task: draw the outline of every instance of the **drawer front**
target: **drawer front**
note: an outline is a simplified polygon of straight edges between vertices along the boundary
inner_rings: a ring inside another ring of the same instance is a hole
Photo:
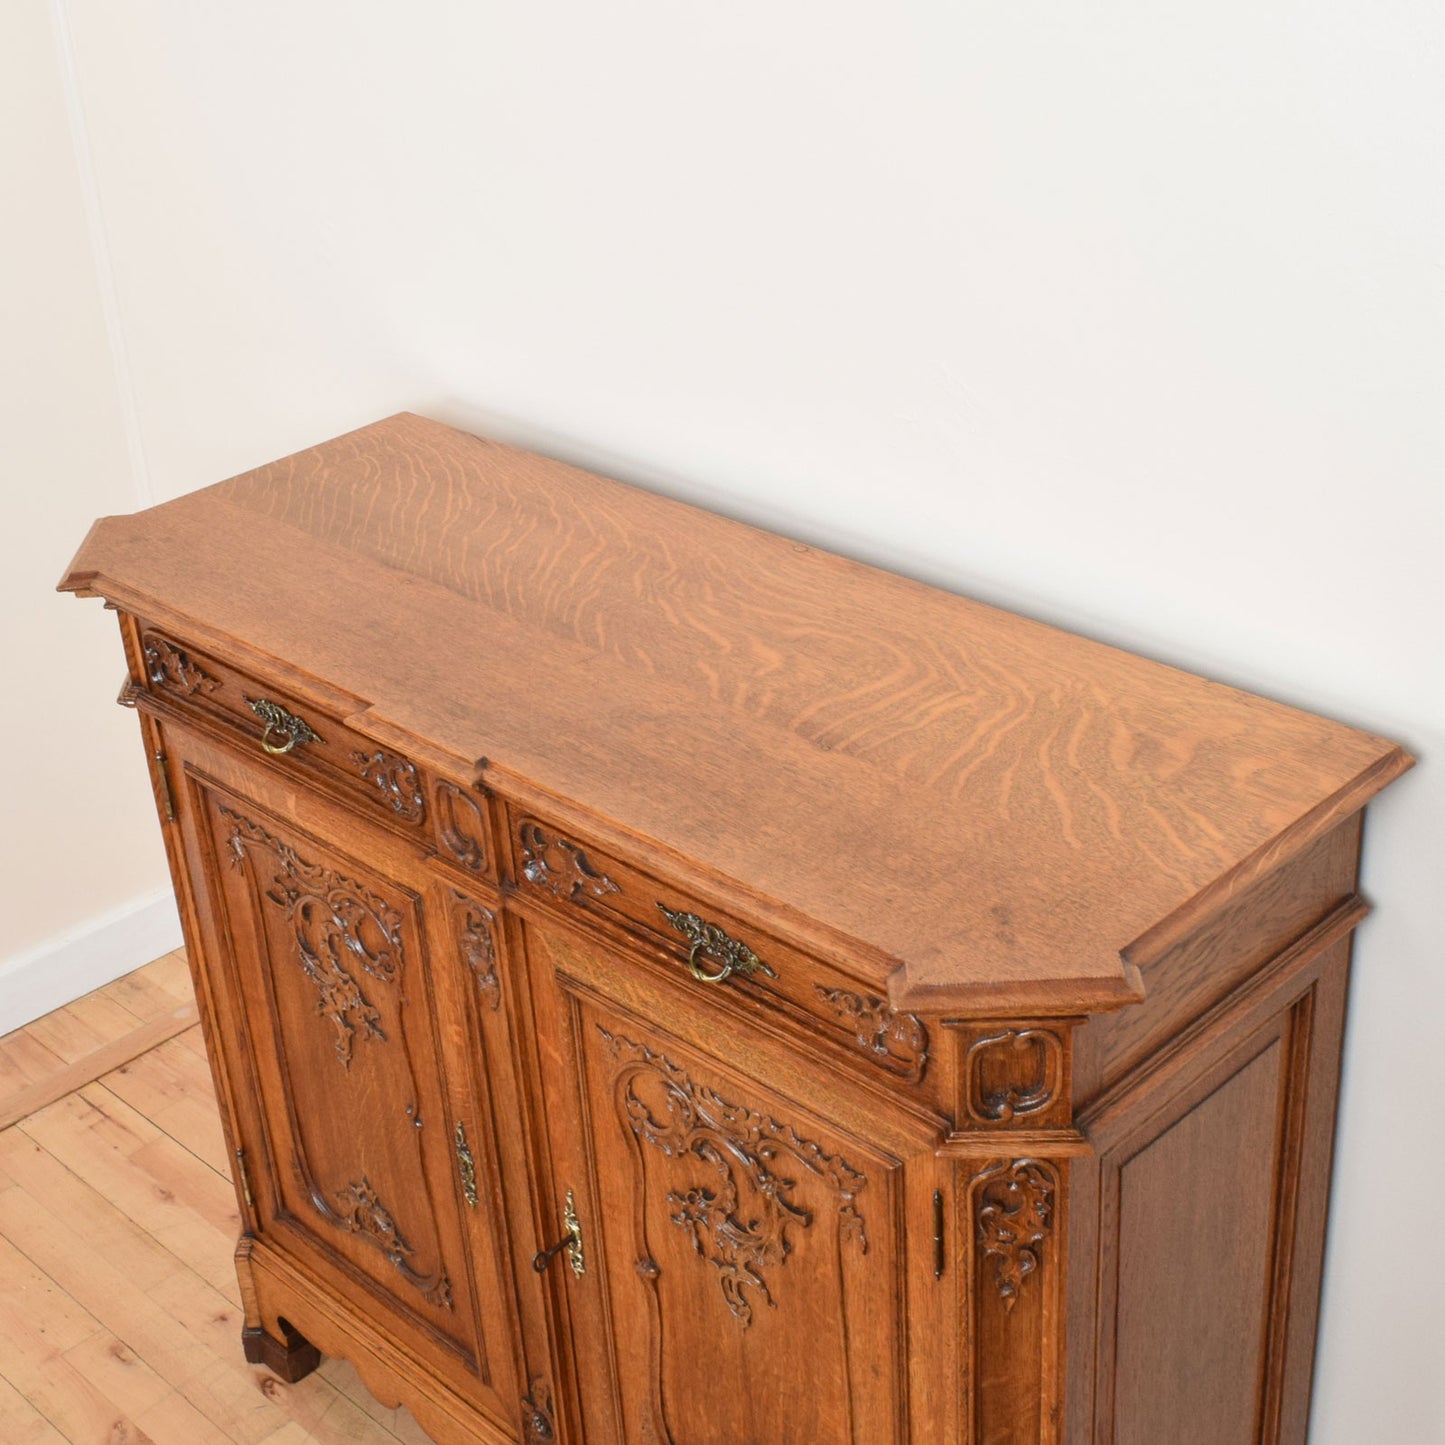
[[[147,687],[152,694],[236,731],[258,750],[305,771],[317,773],[396,823],[419,828],[427,817],[425,782],[419,770],[409,759],[383,749],[331,716],[264,679],[248,675],[152,629],[145,629],[141,636]]]
[[[152,628],[140,632],[147,692],[183,713],[224,727],[251,749],[357,802],[373,816],[413,833],[430,833],[439,856],[465,871],[494,881],[496,874],[488,798],[482,792],[442,778],[430,778],[409,757],[383,748],[331,715],[269,681],[240,671]]]
[[[608,921],[645,940],[666,957],[666,967],[694,980],[694,986],[760,1023],[819,1044],[873,1076],[910,1086],[922,1084],[928,1072],[930,1039],[927,1025],[915,1015],[895,1012],[880,995],[852,977],[765,934],[712,905],[674,887],[530,813],[513,812],[510,822],[512,876],[520,893],[576,917],[579,912]]]

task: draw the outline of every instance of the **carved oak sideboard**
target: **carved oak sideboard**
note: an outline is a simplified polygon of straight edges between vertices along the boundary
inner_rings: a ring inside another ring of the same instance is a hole
[[[915,1442],[1237,1445],[1305,1439],[1345,995],[1364,804],[1411,763],[1392,743],[542,458],[404,414],[146,512],[97,522],[61,587],[115,607],[176,887],[237,1188],[246,1355],[295,1380],[325,1352],[349,1359],[380,1400],[406,1403],[436,1440],[852,1445]]]

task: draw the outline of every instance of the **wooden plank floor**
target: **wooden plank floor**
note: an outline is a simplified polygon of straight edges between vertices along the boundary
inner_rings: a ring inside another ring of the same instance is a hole
[[[67,1441],[79,1445],[303,1445],[307,1442],[427,1442],[407,1410],[389,1410],[371,1398],[349,1365],[329,1358],[306,1380],[289,1386],[242,1359],[242,1314],[232,1260],[239,1218],[184,956],[178,951],[0,1039],[0,1443],[11,1445]]]

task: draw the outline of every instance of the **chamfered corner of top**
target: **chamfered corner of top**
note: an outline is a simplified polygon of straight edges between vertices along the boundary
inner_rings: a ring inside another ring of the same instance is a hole
[[[96,563],[96,545],[102,533],[111,528],[118,519],[112,516],[105,516],[96,519],[91,525],[63,575],[56,585],[56,592],[70,593],[83,598],[101,595],[100,590],[93,585],[101,575],[101,569]]]

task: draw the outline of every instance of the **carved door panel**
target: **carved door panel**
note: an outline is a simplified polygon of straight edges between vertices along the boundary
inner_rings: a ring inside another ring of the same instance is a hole
[[[470,1110],[466,1079],[447,1080],[441,1061],[441,1039],[466,1034],[463,940],[452,937],[459,921],[450,890],[430,879],[424,854],[413,845],[221,749],[173,732],[167,741],[181,797],[180,816],[216,993],[217,1029],[252,1194],[249,1210],[253,1232],[358,1299],[386,1330],[438,1362],[472,1398],[490,1385],[504,1419],[516,1398],[499,1247],[486,1212],[491,1193],[475,1179],[479,1156],[460,1146],[489,1132]]]
[[[571,1190],[581,1233],[583,1275],[564,1253],[548,1269],[571,1314],[574,1363],[587,1439],[633,1442],[848,1445],[945,1438],[947,1409],[937,1412],[936,1427],[910,1434],[906,1295],[923,1276],[923,1249],[909,1265],[904,1240],[931,1192],[932,1159],[916,1126],[870,1120],[865,1138],[836,1120],[865,1118],[807,1064],[780,1072],[725,1014],[726,1000],[656,993],[628,956],[554,926],[529,921],[525,936],[548,1093],[548,1131],[559,1201]]]

